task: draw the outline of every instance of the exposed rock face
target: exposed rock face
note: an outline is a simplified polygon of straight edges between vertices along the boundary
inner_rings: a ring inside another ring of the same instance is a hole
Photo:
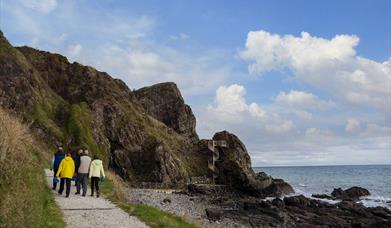
[[[39,83],[34,79],[34,70],[26,60],[22,54],[16,50],[9,44],[7,40],[0,30],[0,73],[1,77],[0,84],[0,105],[5,108],[11,110],[23,110],[26,108],[32,108],[33,104],[32,96],[34,92],[32,88],[36,83],[37,87]]]
[[[99,156],[113,169],[124,178],[133,181],[164,182],[177,183],[188,179],[187,167],[183,162],[183,149],[186,143],[181,136],[147,114],[138,102],[134,95],[123,82],[112,78],[107,74],[77,63],[72,64],[63,56],[33,49],[28,47],[13,48],[4,37],[0,35],[1,48],[0,53],[0,103],[3,107],[21,115],[30,122],[33,122],[32,128],[50,145],[61,143],[71,146],[80,146],[88,147],[94,156]]]
[[[133,183],[145,182],[184,183],[192,176],[208,176],[208,160],[211,155],[205,148],[207,141],[199,139],[195,129],[196,121],[191,109],[184,101],[175,83],[163,83],[132,91],[121,81],[113,78],[105,72],[99,72],[93,68],[76,63],[69,63],[66,57],[28,47],[13,48],[0,33],[0,106],[20,115],[30,122],[35,133],[49,145],[63,144],[69,147],[80,146],[88,148],[94,156],[99,156],[109,168]],[[245,193],[261,196],[285,194],[289,192],[289,186],[264,174],[256,175],[251,168],[250,157],[241,141],[235,136],[227,132],[221,132],[214,135],[214,140],[227,140],[229,147],[221,150],[220,162],[217,166],[220,172],[218,182],[241,190]]]
[[[134,93],[140,103],[148,113],[158,120],[162,122],[175,131],[189,139],[191,143],[197,143],[199,139],[195,129],[196,127],[196,119],[190,107],[184,103],[184,101],[178,88],[175,83],[161,83],[149,87],[145,87],[135,91]]]
[[[263,173],[256,175],[251,167],[251,160],[244,144],[240,141],[238,137],[226,131],[219,132],[214,135],[213,140],[223,140],[227,142],[227,148],[220,148],[220,162],[216,163],[216,167],[218,168],[218,176],[216,180],[217,183],[230,185],[235,188],[241,190],[246,193],[263,197],[270,196],[279,196],[293,192],[293,188],[282,180],[274,180],[269,176]]]
[[[355,186],[348,189],[344,190],[343,190],[340,188],[334,189],[331,194],[331,195],[337,199],[348,200],[356,201],[361,197],[370,195],[370,193],[367,189]]]

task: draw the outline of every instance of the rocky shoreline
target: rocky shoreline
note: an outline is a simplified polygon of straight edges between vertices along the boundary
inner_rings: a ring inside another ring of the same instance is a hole
[[[205,191],[206,187],[201,187],[201,190],[193,186],[185,191],[169,191],[146,189],[129,189],[128,192],[129,201],[133,203],[140,203],[150,205],[184,218],[203,227],[318,227],[391,227],[391,211],[383,207],[366,207],[357,202],[359,198],[370,193],[365,189],[356,186],[346,190],[338,189],[334,190],[331,196],[321,195],[320,198],[339,199],[341,202],[333,204],[320,200],[308,198],[302,195],[288,196],[281,198],[270,197],[266,199],[262,199],[253,196],[249,196],[231,189],[227,191],[213,191],[213,188],[206,188],[210,191]]]

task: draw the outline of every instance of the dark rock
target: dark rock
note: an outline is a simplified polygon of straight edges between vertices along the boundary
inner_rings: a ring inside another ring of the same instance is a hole
[[[264,194],[264,195],[272,197],[280,197],[284,195],[287,195],[294,192],[293,188],[288,183],[281,179],[272,179],[272,182],[270,186],[269,186],[263,190]]]
[[[142,88],[133,92],[146,111],[158,120],[162,122],[177,132],[183,135],[193,143],[197,143],[199,139],[196,130],[196,119],[190,107],[184,103],[184,101],[178,88],[175,83],[162,83],[151,86]]]
[[[171,203],[171,199],[167,198],[164,198],[162,202],[163,203]]]
[[[332,200],[335,199],[335,198],[326,194],[312,194],[312,197],[320,199],[328,199]]]
[[[334,189],[332,193],[330,194],[334,197],[338,199],[346,200],[350,200],[357,201],[360,197],[370,195],[370,193],[367,189],[359,187],[351,187],[351,188],[344,190],[343,190],[340,188]]]
[[[376,208],[371,208],[370,210],[373,215],[381,217],[385,219],[391,219],[391,211],[388,209],[384,207],[374,207]]]
[[[284,201],[279,198],[276,198],[272,200],[272,204],[278,208],[282,209],[286,206],[285,205]]]
[[[224,211],[220,209],[212,208],[207,208],[206,210],[205,208],[206,214],[208,219],[212,221],[217,221],[221,219],[223,215]]]
[[[207,194],[211,194],[215,193],[215,187],[213,185],[207,184],[188,184],[187,187],[188,192],[191,194],[202,194],[206,195]]]
[[[227,147],[220,148],[219,153],[219,161],[216,165],[218,172],[218,176],[216,180],[217,183],[229,185],[246,193],[251,195],[263,197],[268,196],[280,196],[294,191],[291,186],[281,180],[274,180],[269,176],[263,173],[255,174],[251,166],[251,160],[244,144],[240,141],[238,137],[226,131],[222,132],[219,132],[214,135],[213,140],[222,140],[227,142]]]
[[[284,200],[285,205],[289,206],[302,207],[306,207],[310,204],[310,200],[304,196],[302,195],[297,196],[285,197],[284,196],[283,202]]]

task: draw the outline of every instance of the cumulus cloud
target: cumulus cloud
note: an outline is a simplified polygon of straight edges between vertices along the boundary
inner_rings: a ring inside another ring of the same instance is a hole
[[[337,35],[333,38],[329,39],[313,36],[306,32],[302,32],[300,36],[286,35],[282,36],[261,30],[259,31],[253,31],[248,33],[245,50],[240,53],[241,58],[250,62],[249,67],[249,72],[253,74],[262,74],[268,71],[277,70],[288,70],[292,72],[297,80],[300,80],[328,91],[337,98],[352,104],[363,104],[390,111],[389,105],[391,101],[391,58],[384,62],[377,62],[357,55],[355,49],[359,42],[359,38],[354,35]]]
[[[95,66],[99,69],[109,72],[113,76],[118,77],[125,81],[128,85],[137,88],[161,82],[170,81],[176,82],[180,88],[186,95],[203,94],[213,91],[217,86],[222,84],[231,74],[231,68],[225,65],[216,65],[208,59],[197,56],[189,55],[167,47],[158,46],[153,48],[140,45],[129,48],[113,45],[108,45],[95,50],[100,54],[90,53],[87,63]],[[209,56],[220,55],[215,53],[204,53]]]
[[[238,124],[250,124],[256,125],[263,131],[275,134],[283,134],[292,131],[295,127],[292,121],[283,119],[276,113],[269,113],[258,104],[254,102],[250,103],[245,100],[246,89],[241,85],[233,84],[229,86],[220,86],[217,90],[214,104],[208,107],[208,113],[213,116],[215,116],[217,120],[223,123]]]
[[[326,101],[319,99],[316,95],[302,91],[291,90],[289,93],[281,92],[276,96],[273,100],[279,103],[286,104],[286,105],[300,108],[319,109],[323,110],[328,109],[334,106],[335,104],[331,101]]]

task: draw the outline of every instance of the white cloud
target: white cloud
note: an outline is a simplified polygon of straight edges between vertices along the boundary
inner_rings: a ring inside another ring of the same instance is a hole
[[[154,29],[157,24],[156,18],[146,15],[141,15],[134,17],[120,10],[116,11],[102,11],[89,7],[85,1],[59,1],[56,10],[56,17],[31,13],[31,5],[29,1],[25,0],[26,7],[22,6],[20,1],[7,1],[1,10],[7,19],[8,29],[12,33],[22,34],[30,41],[29,45],[39,49],[66,55],[72,61],[77,61],[83,64],[92,66],[126,82],[129,87],[136,88],[161,82],[170,81],[176,82],[186,96],[197,94],[213,94],[218,86],[224,83],[225,79],[231,76],[231,68],[225,59],[227,55],[224,50],[208,49],[193,51],[185,51],[157,42],[154,36]],[[175,38],[183,40],[191,38],[187,33],[178,33]],[[49,6],[51,2],[45,5],[43,1],[36,1],[39,6]]]
[[[274,98],[274,101],[291,106],[300,108],[319,109],[323,110],[328,109],[334,106],[335,105],[334,103],[330,101],[326,101],[319,99],[316,95],[302,91],[291,90],[289,93],[281,92]]]
[[[309,120],[311,120],[313,118],[313,114],[307,111],[303,110],[293,110],[293,113],[297,116],[302,119]]]
[[[360,121],[354,118],[351,118],[347,120],[347,125],[346,123],[345,131],[346,131],[350,133],[359,133],[360,129],[361,129],[360,125]]]
[[[43,13],[48,13],[57,8],[58,2],[57,4],[57,0],[20,0],[20,1],[23,5],[24,6],[30,9]]]
[[[130,86],[137,88],[150,85],[156,83],[170,81],[176,82],[185,95],[189,95],[210,93],[219,85],[223,83],[225,79],[229,77],[231,73],[231,69],[225,65],[216,65],[211,61],[202,57],[189,55],[163,46],[156,46],[152,47],[141,45],[128,48],[112,45],[101,47],[89,54],[87,63],[96,67],[101,70],[106,71],[115,77],[119,77],[123,80]],[[215,55],[217,59],[220,54],[208,53],[204,53],[210,56]]]
[[[190,35],[189,35],[185,33],[181,33],[177,35],[171,35],[170,38],[174,40],[185,40],[190,39]]]
[[[209,105],[208,109],[208,113],[221,123],[229,124],[233,125],[238,124],[252,125],[260,130],[274,134],[283,134],[292,131],[295,127],[292,121],[283,119],[277,113],[270,113],[265,110],[258,104],[254,102],[248,103],[245,98],[246,91],[243,86],[237,84],[233,84],[229,86],[221,86],[217,89],[215,101],[214,105]]]
[[[262,30],[249,32],[247,37],[246,48],[240,54],[241,58],[250,62],[249,68],[249,72],[253,74],[261,74],[268,71],[289,69],[296,76],[296,80],[300,80],[330,92],[331,95],[335,95],[339,99],[354,104],[363,104],[386,110],[390,113],[391,93],[391,58],[383,63],[364,58],[357,55],[355,49],[359,42],[359,38],[354,35],[336,35],[333,39],[328,39],[312,36],[308,33],[302,31],[301,36],[297,37],[290,35],[281,36],[277,34],[272,34]]]
[[[72,60],[75,59],[79,58],[79,54],[80,55],[82,50],[82,46],[79,44],[71,44],[73,45],[69,45],[67,49],[67,56],[71,58]]]

